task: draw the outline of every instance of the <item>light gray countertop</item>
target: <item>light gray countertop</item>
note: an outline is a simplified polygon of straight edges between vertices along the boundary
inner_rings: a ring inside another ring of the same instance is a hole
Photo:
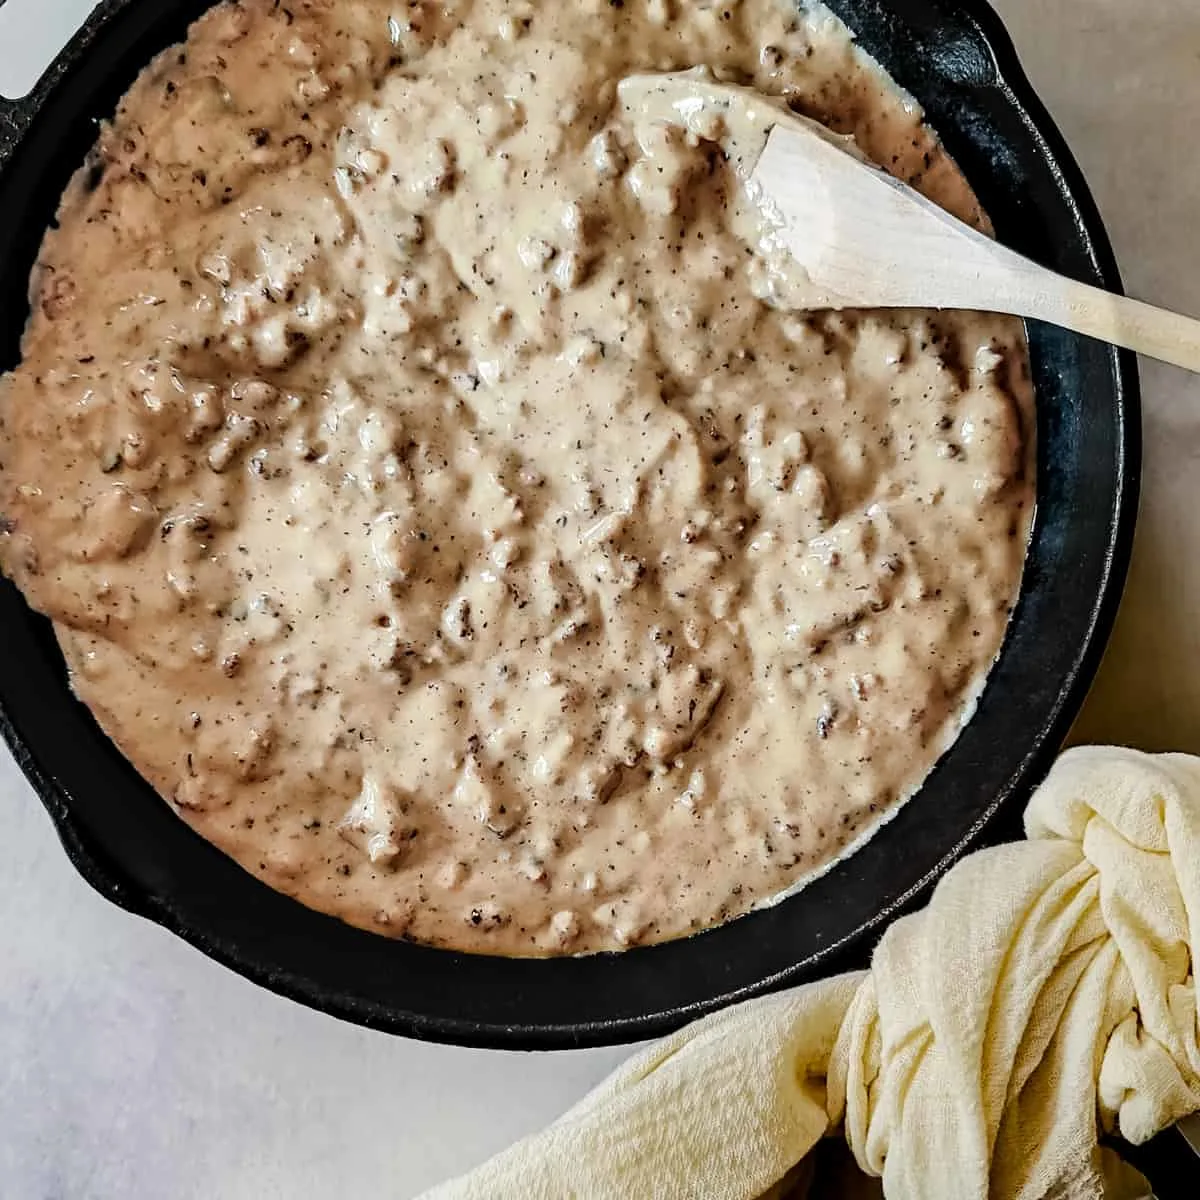
[[[429,1046],[350,1027],[255,988],[155,927],[99,900],[71,869],[40,805],[6,753],[0,749],[0,1194],[22,1200],[262,1200],[335,1195],[402,1200],[549,1121],[625,1056],[621,1049],[553,1055],[503,1054]],[[1194,236],[1199,209],[1200,4],[1186,0],[998,0],[1030,73],[1081,162],[1106,216],[1131,293],[1200,314],[1200,242]],[[1200,382],[1168,368],[1144,364],[1146,480],[1133,573],[1116,636],[1078,734],[1151,747],[1200,751],[1200,466]],[[26,86],[90,0],[10,0],[0,8],[0,94]]]

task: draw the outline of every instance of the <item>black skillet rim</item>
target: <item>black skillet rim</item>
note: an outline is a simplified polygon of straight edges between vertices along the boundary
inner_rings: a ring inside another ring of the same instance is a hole
[[[1108,508],[1101,514],[1082,512],[1097,533],[1080,568],[1092,590],[1081,613],[1042,600],[1057,584],[1027,576],[1010,636],[974,719],[923,788],[871,842],[796,898],[684,941],[588,959],[533,961],[470,956],[388,941],[311,912],[260,884],[186,828],[135,774],[68,692],[44,622],[28,613],[9,584],[0,584],[0,661],[19,667],[0,671],[0,730],[44,803],[76,868],[105,897],[170,929],[211,957],[280,994],[369,1027],[456,1044],[517,1048],[560,1048],[617,1043],[658,1034],[720,1006],[818,975],[850,944],[861,946],[983,836],[998,813],[1020,803],[1046,771],[1083,700],[1115,616],[1130,552],[1137,501],[1140,446],[1139,389],[1134,357],[1034,326],[1031,331],[1039,388],[1063,385],[1059,362],[1100,372],[1110,460],[1103,464],[1083,459],[1075,470],[1098,473]],[[1067,266],[1080,277],[1120,290],[1120,277],[1098,212],[1067,146],[1028,84],[1000,18],[979,0],[833,0],[831,5],[859,34],[859,39],[921,102],[976,186],[998,147],[984,148],[969,97],[989,91],[1001,97],[1057,198],[1073,239]],[[73,123],[92,108],[63,98],[74,86],[109,95],[108,108],[133,77],[127,69],[109,84],[102,56],[128,57],[130,44],[146,44],[131,70],[167,44],[154,30],[174,30],[208,6],[198,0],[104,0],[27,100],[0,104],[0,204],[10,197],[14,177],[56,105],[77,103]],[[1069,660],[1044,697],[1031,667],[1014,672],[1016,631],[1038,621],[1044,643],[1058,633],[1051,620],[1071,627]],[[978,731],[1006,705],[1026,720],[1014,684],[1038,693],[1036,727],[1014,747],[981,741]],[[925,834],[935,799],[956,814],[955,829],[935,831],[936,848],[896,854],[907,825]],[[853,903],[868,915],[836,933],[837,920],[804,920],[823,905],[826,914]],[[1040,480],[1035,545],[1059,535]],[[1039,439],[1048,444],[1062,432],[1042,426],[1059,418],[1039,410]],[[43,149],[43,164],[64,183],[68,168]],[[889,51],[899,42],[918,55],[904,67]],[[1081,410],[1072,437],[1091,437]],[[1039,456],[1039,468],[1053,477],[1057,465]],[[870,892],[887,893],[869,912]]]

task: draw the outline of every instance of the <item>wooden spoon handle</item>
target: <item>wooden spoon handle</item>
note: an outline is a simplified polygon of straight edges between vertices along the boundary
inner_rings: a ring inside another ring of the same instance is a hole
[[[923,298],[937,296],[939,306],[1009,314],[1046,322],[1200,373],[1200,320],[1069,279],[1018,254],[940,212],[930,241],[916,252],[925,256],[911,263],[894,288],[903,288],[910,279],[914,290],[907,302],[915,305],[928,302]]]
[[[1067,279],[1029,263],[1019,315],[1052,323],[1081,334],[1091,336],[1189,370],[1200,372],[1200,321],[1135,300]]]
[[[1200,321],[1070,280],[1014,252],[958,220],[880,169],[869,170],[839,147],[792,119],[775,123],[751,175],[752,182],[770,199],[782,242],[789,248],[812,285],[813,307],[938,307],[1002,313],[1044,321],[1195,371],[1200,371]]]

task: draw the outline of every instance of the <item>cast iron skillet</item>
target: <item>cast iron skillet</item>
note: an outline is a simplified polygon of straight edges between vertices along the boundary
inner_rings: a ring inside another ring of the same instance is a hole
[[[1030,329],[1038,405],[1038,508],[1022,591],[1006,643],[975,716],[916,797],[859,852],[789,901],[690,939],[609,956],[547,961],[510,960],[430,949],[358,931],[275,893],[194,834],[136,774],[71,694],[51,630],[6,582],[0,586],[0,728],[52,816],[74,865],[103,896],[172,930],[207,954],[267,987],[345,1019],[423,1038],[478,1045],[549,1048],[620,1042],[660,1033],[716,1007],[823,972],[853,942],[861,947],[982,835],[998,813],[1022,802],[1050,765],[1096,667],[1119,599],[1135,516],[1139,457],[1139,395],[1134,358],[1058,330]],[[1100,218],[1068,150],[1028,86],[1002,25],[981,0],[828,0],[885,68],[918,98],[990,211],[1002,241],[1071,276],[1119,290],[1120,281]],[[181,37],[207,0],[105,0],[28,100],[0,105],[0,371],[14,366],[27,313],[27,277],[57,199],[94,139],[97,126],[153,55]]]

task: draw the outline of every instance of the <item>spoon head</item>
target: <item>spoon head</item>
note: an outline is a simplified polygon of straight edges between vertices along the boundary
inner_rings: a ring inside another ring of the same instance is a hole
[[[747,192],[762,208],[770,242],[803,270],[804,286],[791,289],[790,298],[808,307],[988,308],[980,283],[982,276],[999,265],[1005,252],[987,237],[964,224],[907,185],[808,129],[786,118],[774,125],[747,181]],[[779,259],[776,269],[785,277],[790,273],[786,262]]]
[[[687,72],[627,77],[617,92],[636,129],[672,124],[690,135],[720,144],[743,187],[748,209],[736,215],[735,226],[766,260],[776,303],[798,308],[887,307],[978,307],[978,262],[996,256],[996,245],[869,161],[850,137],[838,135],[812,120],[792,113],[781,99],[716,81],[706,67]]]

